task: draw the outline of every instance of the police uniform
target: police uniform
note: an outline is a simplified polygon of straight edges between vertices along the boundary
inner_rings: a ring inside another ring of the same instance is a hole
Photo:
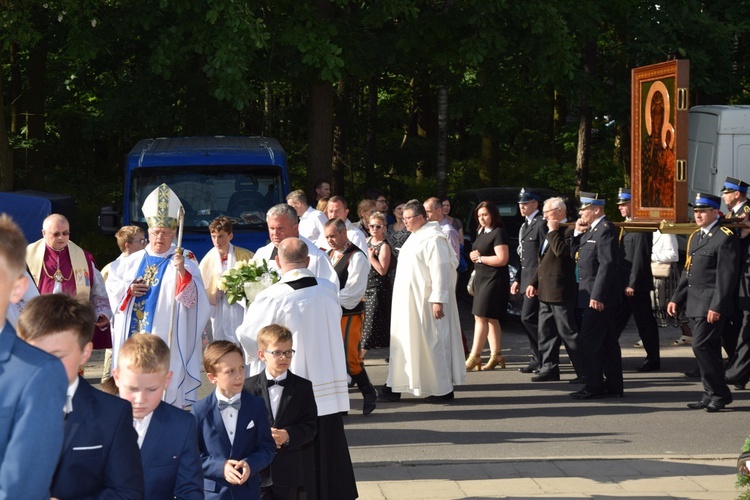
[[[590,228],[584,233],[580,234],[573,233],[571,244],[572,255],[577,257],[579,281],[578,306],[582,311],[582,320],[578,339],[585,384],[584,389],[570,394],[573,398],[584,399],[603,397],[608,395],[619,396],[623,395],[623,382],[621,353],[614,322],[619,294],[617,283],[617,260],[618,238],[616,229],[606,217],[602,216],[591,224]],[[605,200],[599,198],[597,193],[581,193],[581,209],[594,205],[604,206]],[[595,300],[604,304],[604,308],[600,311],[590,307],[590,300]]]
[[[646,372],[660,369],[659,329],[653,314],[650,292],[653,288],[653,277],[651,269],[651,252],[653,244],[653,234],[649,232],[631,232],[620,227],[619,234],[617,275],[620,296],[615,323],[618,337],[622,334],[631,316],[633,316],[646,353],[646,359],[638,371]],[[631,193],[629,189],[621,188],[618,197],[618,205],[626,204],[631,202]],[[633,296],[628,296],[625,292],[626,287],[634,289]]]
[[[692,347],[699,367],[705,391],[701,401],[687,405],[694,409],[706,409],[710,411],[717,411],[732,402],[732,397],[724,378],[724,369],[721,351],[721,335],[722,327],[733,307],[732,295],[736,285],[738,272],[737,263],[739,247],[739,240],[730,229],[721,226],[716,221],[706,228],[700,228],[691,235],[688,242],[685,268],[671,301],[678,306],[685,306],[685,314],[690,320],[693,333]],[[693,208],[718,208],[721,200],[714,195],[698,193]],[[709,311],[720,313],[720,319],[712,324],[707,321]]]
[[[739,304],[740,300],[739,295],[741,293],[738,282],[733,298],[733,304],[731,316],[726,321],[722,330],[722,345],[727,354],[730,361],[735,357],[739,336],[743,321],[743,311]],[[728,222],[735,222],[743,220],[750,214],[750,205],[747,198],[733,207],[727,214],[725,220]],[[726,193],[738,192],[746,196],[749,185],[745,182],[735,178],[727,177],[721,192]],[[750,238],[745,238],[740,240],[740,256],[746,255],[750,244]],[[734,231],[739,238],[740,232],[739,229]],[[738,267],[742,262],[738,261]]]
[[[531,217],[526,218],[519,232],[519,244],[518,249],[520,268],[515,277],[515,281],[519,284],[519,293],[523,294],[523,300],[521,314],[521,321],[526,331],[529,341],[532,358],[527,366],[518,370],[524,373],[530,373],[534,371],[538,371],[541,365],[541,359],[538,340],[538,320],[539,302],[537,297],[528,298],[524,293],[537,269],[539,264],[539,257],[541,249],[546,237],[547,227],[542,216],[541,210],[537,210]],[[525,203],[536,201],[541,205],[541,197],[538,193],[526,190],[522,188],[519,194],[518,203]]]

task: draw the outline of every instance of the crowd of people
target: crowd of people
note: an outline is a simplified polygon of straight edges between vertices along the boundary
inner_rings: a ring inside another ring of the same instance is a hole
[[[478,228],[470,251],[463,252],[463,224],[450,216],[450,200],[435,198],[389,203],[383,191],[369,189],[351,221],[348,200],[331,192],[328,182],[316,183],[314,204],[299,189],[266,212],[269,244],[254,250],[233,246],[233,220],[218,216],[209,227],[214,248],[202,259],[176,245],[181,201],[166,184],[149,194],[142,208],[149,230],[127,225],[115,235],[122,254],[100,272],[92,255],[70,241],[70,224],[64,216],[52,213],[44,222],[41,239],[27,246],[18,228],[6,216],[0,216],[0,370],[15,377],[0,376],[0,400],[14,418],[0,423],[0,498],[120,497],[125,498],[235,498],[294,499],[303,490],[307,499],[358,497],[342,416],[350,411],[349,387],[362,392],[362,415],[370,415],[380,403],[401,401],[404,393],[432,404],[450,404],[469,370],[505,369],[501,326],[511,294],[522,296],[521,321],[529,339],[529,362],[519,369],[535,382],[561,381],[560,348],[563,344],[581,388],[569,394],[576,401],[625,395],[619,336],[633,316],[646,356],[638,372],[660,370],[659,326],[673,320],[689,332],[705,394],[688,408],[717,412],[733,401],[727,383],[743,389],[750,376],[750,320],[748,268],[749,226],[746,182],[727,177],[721,197],[700,192],[691,205],[698,228],[688,239],[685,266],[679,279],[674,278],[678,253],[674,236],[640,231],[627,224],[631,214],[631,191],[622,187],[616,200],[625,223],[615,225],[604,215],[606,201],[596,193],[581,193],[577,221],[569,221],[564,198],[542,199],[538,191],[521,189],[517,204],[524,219],[515,249],[496,205],[484,200],[474,210]],[[229,302],[220,278],[240,261],[255,261],[277,271],[281,278],[247,303]],[[467,264],[471,261],[474,331],[470,348],[461,330],[456,297],[457,271]],[[80,371],[95,349],[108,349],[101,392],[90,386]],[[373,383],[366,371],[367,351],[389,347],[387,379]],[[215,390],[199,401],[202,367]],[[518,253],[520,267],[511,280],[510,252]],[[24,479],[27,465],[38,473],[34,485]],[[722,198],[731,215],[720,214]],[[482,360],[488,342],[490,358]]]

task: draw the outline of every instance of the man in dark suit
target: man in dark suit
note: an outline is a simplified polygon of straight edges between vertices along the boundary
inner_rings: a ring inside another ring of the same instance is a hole
[[[264,399],[271,426],[272,435],[276,444],[276,455],[270,467],[261,471],[261,500],[292,500],[296,498],[300,487],[304,487],[309,500],[314,499],[316,495],[314,466],[315,468],[314,441],[317,429],[317,409],[311,382],[295,375],[288,370],[291,358],[294,354],[291,331],[284,327],[272,324],[262,328],[258,335],[259,357],[265,361],[265,370],[245,381],[244,390]]]
[[[622,397],[623,385],[621,353],[616,332],[613,325],[618,297],[617,278],[617,235],[614,227],[604,214],[605,200],[599,198],[597,193],[581,192],[580,217],[571,238],[572,256],[577,255],[579,276],[578,307],[583,310],[579,338],[583,371],[585,379],[584,389],[569,394],[575,399],[591,399],[609,396]]]
[[[68,402],[65,407],[63,451],[56,469],[51,488],[51,497],[63,499],[76,498],[144,499],[143,471],[131,406],[128,402],[93,388],[84,378],[78,375],[78,368],[86,363],[91,354],[95,316],[92,306],[66,294],[46,294],[31,300],[19,317],[18,326],[19,336],[34,346],[59,357],[65,367],[68,383]],[[46,432],[43,428],[32,432]]]
[[[732,297],[739,273],[738,264],[739,240],[730,229],[718,225],[719,197],[698,192],[693,206],[694,216],[699,229],[690,236],[686,253],[687,257],[685,268],[673,296],[667,307],[668,314],[675,317],[679,306],[685,306],[685,315],[689,318],[693,332],[692,345],[705,390],[702,400],[687,405],[692,409],[704,409],[709,412],[718,412],[733,401],[724,378],[724,369],[721,351],[721,332],[723,324],[731,314],[733,305]]]
[[[653,288],[653,277],[651,269],[651,255],[653,243],[653,233],[649,231],[630,231],[620,228],[619,235],[617,274],[618,284],[621,294],[616,317],[615,326],[618,338],[624,330],[631,316],[633,316],[647,356],[645,362],[636,370],[640,372],[650,372],[660,369],[660,354],[658,325],[653,314],[650,292]],[[618,195],[618,209],[627,222],[631,215],[631,189],[621,188]]]
[[[518,369],[523,373],[538,373],[541,364],[538,339],[538,322],[539,300],[534,296],[526,296],[525,291],[538,266],[540,250],[545,239],[547,229],[539,209],[541,198],[539,193],[525,190],[523,187],[519,193],[518,204],[520,213],[524,216],[525,220],[519,231],[519,245],[517,250],[519,255],[520,268],[517,272],[510,291],[514,295],[520,292],[524,293],[521,314],[521,321],[528,336],[531,353],[531,359],[528,365]]]
[[[728,222],[741,222],[748,219],[750,212],[750,205],[747,199],[748,184],[741,180],[727,176],[720,196],[729,210],[725,217]],[[725,321],[722,330],[722,345],[727,354],[731,366],[736,354],[739,336],[743,320],[743,310],[740,304],[740,285],[738,280],[733,296],[733,304],[731,316]],[[739,257],[744,260],[750,246],[750,238],[740,238],[740,246]],[[740,230],[735,230],[736,236],[741,237]]]
[[[13,307],[22,299],[29,283],[25,275],[25,254],[26,242],[20,229],[6,215],[0,215],[0,373],[6,375],[0,377],[0,407],[8,418],[0,418],[0,498],[20,498],[37,500],[50,498],[50,486],[63,442],[63,409],[66,397],[67,380],[64,368],[59,360],[19,339],[6,317],[8,306]]]
[[[526,297],[537,297],[539,301],[539,349],[541,358],[540,373],[532,378],[532,382],[560,381],[559,352],[561,342],[565,344],[566,350],[577,375],[581,376],[580,356],[577,344],[578,331],[575,318],[577,287],[575,276],[575,264],[570,251],[570,239],[573,229],[559,226],[566,221],[566,207],[563,198],[551,198],[544,203],[543,214],[549,227],[539,255],[539,265],[526,290]]]

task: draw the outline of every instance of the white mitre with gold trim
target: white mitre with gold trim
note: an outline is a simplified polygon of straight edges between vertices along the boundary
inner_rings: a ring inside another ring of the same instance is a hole
[[[160,227],[164,228],[177,229],[179,222],[179,215],[182,204],[178,197],[166,184],[162,184],[148,195],[143,204],[142,211],[149,228],[156,228]]]

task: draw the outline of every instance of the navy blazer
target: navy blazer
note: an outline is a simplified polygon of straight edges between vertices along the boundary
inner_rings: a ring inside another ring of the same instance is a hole
[[[176,497],[182,500],[203,499],[203,473],[198,445],[198,437],[195,416],[162,401],[154,411],[140,451],[144,470],[145,496],[146,500],[171,500]]]
[[[259,398],[243,391],[241,395],[241,407],[238,414],[234,443],[231,443],[219,411],[215,392],[194,404],[191,411],[197,418],[199,447],[204,475],[204,491],[206,499],[228,500],[239,498],[252,500],[260,498],[260,471],[266,468],[272,461],[275,453],[275,443],[271,435],[270,426],[263,401]],[[243,460],[249,464],[251,475],[243,485],[230,485],[224,478],[223,469],[226,459]]]
[[[143,471],[137,441],[137,434],[133,426],[132,406],[129,402],[93,388],[86,380],[79,376],[79,384],[72,401],[73,409],[64,422],[64,437],[63,452],[52,483],[51,496],[62,499],[82,498],[121,499],[144,499]]]
[[[276,455],[270,467],[263,471],[264,486],[267,482],[282,487],[292,487],[305,486],[306,491],[314,491],[314,485],[306,484],[305,471],[314,470],[314,440],[317,430],[317,409],[311,382],[288,371],[285,385],[282,392],[276,417],[272,413],[267,385],[266,373],[264,369],[261,373],[245,380],[244,390],[259,397],[264,400],[268,417],[272,427],[286,430],[289,435],[289,444],[276,449]]]
[[[50,486],[63,443],[63,408],[66,400],[67,378],[62,363],[56,358],[18,338],[7,320],[0,334],[0,498],[38,500],[50,498]]]

